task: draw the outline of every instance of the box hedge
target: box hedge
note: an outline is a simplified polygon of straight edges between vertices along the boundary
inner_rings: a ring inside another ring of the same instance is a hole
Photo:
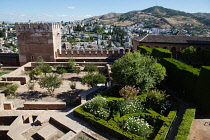
[[[197,92],[196,96],[198,103],[199,107],[201,107],[202,111],[209,112],[210,112],[210,108],[209,110],[210,104],[210,100],[209,102],[210,96],[210,85],[209,87],[210,79],[210,66],[202,66],[201,69],[199,77],[197,81],[196,90],[196,94]]]
[[[183,116],[182,121],[178,129],[178,132],[175,138],[175,140],[188,140],[188,136],[189,136],[192,124],[193,121],[195,116],[195,111],[197,110],[193,109],[186,109],[186,110]]]
[[[153,139],[156,140],[164,140],[166,137],[170,129],[170,128],[176,117],[177,111],[178,108],[176,106],[175,109],[169,112],[168,117],[167,115],[167,120],[163,122],[163,124],[159,131],[158,132],[155,138]]]
[[[176,88],[181,89],[179,90],[184,92],[180,93],[183,96],[189,99],[192,99],[193,96],[194,100],[196,98],[195,93],[195,88],[199,74],[200,70],[196,68],[193,68],[193,67],[172,58],[164,58],[161,62],[162,65],[166,68],[167,72],[167,80],[169,80]]]
[[[159,58],[161,60],[164,58],[172,58],[172,54],[168,49],[158,48],[154,48],[152,51],[151,55],[155,57],[155,58]]]
[[[148,47],[142,46],[138,46],[137,50],[141,50],[140,51],[141,54],[145,54],[150,55],[152,53],[152,49]]]
[[[108,121],[106,121],[97,117],[96,117],[92,114],[88,112],[84,111],[82,105],[74,110],[74,115],[79,118],[85,121],[104,132],[108,133],[114,137],[124,140],[144,140],[145,138],[138,136],[129,132],[125,131],[119,127],[117,123],[121,122],[122,120],[126,120],[128,117],[133,116],[139,116],[140,114],[144,116],[141,117],[149,116],[155,116],[164,122],[163,123],[163,124],[158,132],[158,133],[154,139],[156,140],[160,140],[165,139],[171,126],[175,118],[177,111],[177,107],[175,107],[173,111],[170,111],[167,117],[162,116],[158,116],[156,115],[160,115],[155,112],[151,110],[148,110],[148,113],[138,113],[128,114],[122,117],[120,117],[120,113],[116,114],[115,118]]]
[[[111,119],[108,121],[106,121],[97,117],[96,117],[90,113],[84,111],[82,105],[74,110],[74,115],[79,118],[86,121],[87,122],[97,128],[103,131],[104,132],[108,133],[114,137],[119,138],[117,139],[128,140],[145,140],[145,138],[143,138],[134,134],[131,133],[123,130],[119,128],[115,121]]]

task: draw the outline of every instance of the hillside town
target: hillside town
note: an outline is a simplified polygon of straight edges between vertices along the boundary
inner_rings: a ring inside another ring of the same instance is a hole
[[[170,28],[149,28],[145,25],[141,24],[136,24],[129,26],[124,26],[126,27],[121,26],[100,24],[100,19],[85,19],[80,21],[66,22],[61,21],[62,25],[60,29],[61,31],[62,49],[109,49],[132,48],[132,39],[135,37],[146,35],[148,34],[159,35],[163,34],[170,35],[176,34],[178,30]],[[17,53],[18,51],[16,32],[15,28],[13,23],[8,23],[2,22],[0,25],[0,53]],[[181,31],[183,35],[190,36],[195,36],[194,31],[190,32],[183,29]],[[197,31],[196,36],[204,36],[208,37],[210,34],[202,34]]]

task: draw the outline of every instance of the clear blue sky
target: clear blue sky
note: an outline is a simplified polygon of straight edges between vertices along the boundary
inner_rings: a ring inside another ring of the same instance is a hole
[[[142,10],[156,5],[161,6],[168,8],[187,12],[192,13],[199,12],[210,13],[210,0],[0,0],[0,6],[1,4],[0,13],[0,21],[22,22],[26,22],[30,19],[32,22],[41,21],[55,21],[53,22],[67,21],[80,20],[92,16],[96,16],[106,14],[111,12],[122,13],[135,10]]]

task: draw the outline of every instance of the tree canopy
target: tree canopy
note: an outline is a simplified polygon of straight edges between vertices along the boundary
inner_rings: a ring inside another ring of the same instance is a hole
[[[114,81],[115,82],[123,86],[128,85],[133,85],[137,86],[141,88],[141,90],[147,90],[151,88],[153,88],[163,80],[166,75],[166,69],[161,64],[157,63],[157,60],[150,56],[145,55],[141,55],[139,52],[135,52],[133,53],[128,53],[119,59],[115,61],[115,62],[112,66],[112,73],[111,75]]]
[[[81,83],[85,85],[86,83],[87,85],[92,87],[97,86],[97,84],[101,83],[105,83],[106,81],[106,77],[104,75],[98,74],[87,74],[89,75],[85,75],[81,80]]]
[[[198,61],[197,55],[196,48],[192,47],[194,46],[191,46],[187,47],[187,48],[180,51],[180,52],[182,56],[182,60],[186,61],[186,62],[190,63]]]

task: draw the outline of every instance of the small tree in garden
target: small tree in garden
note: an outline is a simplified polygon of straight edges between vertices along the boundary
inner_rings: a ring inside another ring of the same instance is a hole
[[[77,75],[78,76],[81,71],[80,68],[77,68],[76,67],[75,72]]]
[[[41,75],[41,74],[40,70],[39,72],[36,68],[34,69],[25,73],[28,75],[29,75],[30,79],[31,80],[35,80],[35,75]]]
[[[58,78],[58,75],[54,74],[50,74],[50,75],[42,77],[39,81],[40,82],[38,82],[41,88],[47,88],[47,91],[51,94],[53,94],[55,89],[60,87],[62,83],[61,79]]]
[[[106,81],[106,77],[104,75],[98,74],[89,74],[85,76],[81,79],[81,83],[85,85],[86,84],[91,87],[97,86],[97,84],[101,83],[105,83]]]
[[[125,100],[135,99],[136,96],[140,90],[140,88],[135,88],[134,86],[130,86],[128,85],[124,87],[123,87],[119,92],[121,96],[123,96]]]
[[[97,71],[98,69],[96,66],[92,65],[85,65],[84,71],[87,71],[88,73],[92,73]]]
[[[36,64],[35,62],[36,66],[35,68],[37,72],[38,71],[43,72],[46,76],[46,73],[48,73],[52,72],[52,69],[50,65],[45,63],[45,61],[40,55],[37,59]]]
[[[76,63],[76,62],[74,58],[70,57],[68,61],[68,66],[67,64],[68,68],[72,69],[75,65]]]
[[[31,79],[26,85],[28,89],[28,91],[32,91],[33,93],[34,90],[35,84],[36,83],[31,81]]]
[[[17,90],[19,86],[18,84],[9,84],[1,88],[4,90],[5,90],[6,95],[15,95]]]
[[[40,71],[44,73],[45,76],[47,72],[48,73],[52,72],[52,69],[50,65],[48,64],[44,64],[44,66],[43,64],[41,68],[40,66]]]

